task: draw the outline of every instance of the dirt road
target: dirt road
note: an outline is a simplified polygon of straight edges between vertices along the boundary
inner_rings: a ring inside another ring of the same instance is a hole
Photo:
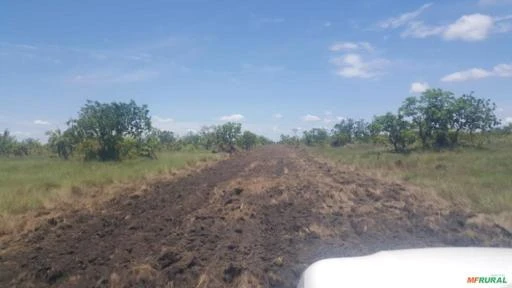
[[[505,229],[472,221],[473,215],[414,187],[372,178],[348,169],[320,162],[303,151],[276,145],[260,148],[245,154],[236,155],[201,171],[176,180],[151,184],[145,192],[116,198],[94,213],[84,211],[51,219],[44,225],[17,240],[1,244],[0,257],[0,287],[294,287],[305,266],[320,258],[362,255],[386,249],[438,246],[497,246],[512,247],[512,237]]]

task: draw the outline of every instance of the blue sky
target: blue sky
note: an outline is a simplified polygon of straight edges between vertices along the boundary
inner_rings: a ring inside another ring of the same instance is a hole
[[[0,5],[0,129],[8,128],[20,138],[32,137],[44,139],[44,132],[58,127],[65,128],[65,121],[75,116],[86,99],[102,101],[126,101],[130,99],[149,105],[155,126],[182,134],[205,125],[219,124],[229,120],[241,121],[244,127],[275,139],[282,133],[291,134],[293,128],[332,127],[336,121],[345,117],[372,119],[372,115],[395,111],[405,97],[418,94],[427,87],[438,87],[460,94],[474,91],[478,97],[490,98],[498,104],[498,114],[503,120],[512,122],[512,0],[475,0],[430,2],[381,0],[359,1],[326,0],[322,1],[186,0],[134,1],[54,1],[3,1]]]

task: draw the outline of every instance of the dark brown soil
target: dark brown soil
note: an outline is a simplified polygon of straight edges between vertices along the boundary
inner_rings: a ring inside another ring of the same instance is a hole
[[[388,249],[442,246],[493,246],[512,247],[512,237],[507,231],[496,226],[469,221],[473,215],[414,187],[370,177],[348,169],[320,162],[302,151],[276,145],[260,148],[248,153],[237,154],[197,173],[172,181],[152,183],[146,193],[119,197],[101,207],[94,213],[82,211],[52,219],[34,231],[0,245],[0,287],[294,287],[306,266],[321,258],[362,255]]]

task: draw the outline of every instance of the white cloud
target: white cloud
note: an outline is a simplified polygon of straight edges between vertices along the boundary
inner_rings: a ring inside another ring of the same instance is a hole
[[[511,124],[512,124],[512,117],[506,117],[504,120],[504,124],[508,124],[506,125]]]
[[[77,84],[89,84],[112,83],[133,83],[146,81],[156,77],[160,74],[156,71],[140,70],[134,70],[136,71],[118,72],[99,72],[80,74],[72,77],[71,82]]]
[[[279,113],[277,113],[273,115],[273,118],[278,119],[282,119],[283,117],[283,115]]]
[[[365,60],[358,54],[352,53],[343,56],[332,59],[330,62],[337,66],[337,74],[342,77],[349,78],[374,78],[382,74],[382,70],[391,62],[385,59],[380,58]]]
[[[370,43],[366,42],[339,42],[334,44],[329,47],[329,50],[334,52],[343,51],[347,51],[364,50],[370,52],[371,52],[375,49],[373,47]]]
[[[508,4],[512,4],[512,0],[479,0],[478,4],[484,6],[495,5]]]
[[[487,39],[491,33],[504,33],[512,31],[512,23],[507,21],[512,19],[512,15],[509,15],[501,17],[494,17],[487,15],[475,13],[477,14],[464,15],[451,24],[438,26],[430,26],[421,21],[412,21],[408,23],[405,29],[401,34],[401,37],[405,38],[409,37],[418,38],[424,38],[432,36],[440,36],[447,41],[460,40],[470,42],[481,41]]]
[[[497,22],[494,27],[493,30],[494,33],[506,33],[512,31],[512,23],[510,22]]]
[[[444,76],[441,80],[441,81],[446,82],[460,82],[469,80],[473,80],[485,78],[491,76],[490,72],[486,70],[478,68],[474,68],[466,70],[457,72]]]
[[[501,77],[512,77],[512,64],[499,64],[495,66],[494,65],[493,71],[496,76]]]
[[[321,120],[321,118],[317,116],[309,114],[305,115],[302,119],[304,120],[302,121],[309,122],[316,122]]]
[[[324,111],[324,115],[323,122],[327,124],[334,122],[336,122],[338,120],[339,116],[338,117],[334,117],[332,112],[330,111]]]
[[[285,22],[285,19],[281,18],[273,17],[275,18],[261,18],[256,21],[260,24],[277,24]]]
[[[474,68],[466,70],[460,71],[444,76],[440,81],[447,82],[461,82],[471,80],[476,80],[491,77],[512,77],[512,64],[499,64],[494,66],[492,70],[487,70],[480,68]]]
[[[148,80],[158,76],[158,72],[153,71],[139,70],[121,74],[116,76],[112,79],[113,82],[126,83],[140,82]]]
[[[399,35],[404,38],[410,37],[417,38],[425,38],[427,37],[441,34],[445,29],[445,27],[441,26],[429,26],[425,24],[421,21],[413,21],[408,24],[406,29]]]
[[[163,123],[170,123],[174,122],[174,119],[170,118],[163,118],[158,116],[154,116],[153,118],[156,122]]]
[[[422,6],[416,10],[409,12],[403,14],[399,16],[390,18],[383,21],[378,24],[379,27],[385,29],[394,29],[403,26],[407,24],[419,16],[421,13],[432,5],[432,3],[427,3]]]
[[[479,14],[473,14],[469,15],[465,15],[461,17],[455,22],[452,24],[448,25],[446,29],[443,34],[443,37],[448,40],[456,40],[458,39],[466,41],[478,41],[486,39],[488,35],[491,31],[493,27],[494,23],[493,18],[487,15]]]
[[[336,119],[339,121],[345,120],[346,118],[341,116],[337,116]]]
[[[358,46],[356,43],[350,42],[339,42],[341,43],[336,43],[332,45],[329,49],[332,51],[336,51],[351,50],[355,50],[359,47]]]
[[[412,93],[421,93],[425,91],[430,88],[428,83],[426,82],[414,82],[411,84],[410,91]]]
[[[33,123],[37,125],[50,125],[51,123],[47,121],[41,120],[35,120]]]
[[[242,121],[245,117],[243,115],[239,114],[231,114],[233,115],[229,115],[221,116],[220,119],[222,121]]]

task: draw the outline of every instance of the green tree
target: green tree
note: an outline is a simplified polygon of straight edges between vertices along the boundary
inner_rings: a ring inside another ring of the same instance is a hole
[[[344,119],[339,122],[340,123],[335,124],[334,128],[332,132],[335,137],[337,146],[341,146],[347,143],[353,143],[355,121],[353,119],[349,118],[350,119]]]
[[[507,123],[509,124],[499,128],[494,129],[496,130],[496,132],[503,134],[512,134],[512,123]]]
[[[364,119],[359,119],[361,120],[354,121],[353,132],[353,139],[357,141],[365,143],[369,141],[370,138],[369,125]]]
[[[273,143],[273,141],[269,139],[264,136],[259,135],[258,137],[257,135],[257,144],[260,145],[268,145],[272,143]]]
[[[439,148],[448,146],[450,144],[449,137],[449,131],[454,119],[452,108],[454,106],[455,98],[451,92],[438,89],[430,89],[422,93],[419,99],[412,97],[407,98],[399,110],[400,114],[411,119],[414,124],[420,138],[424,147],[430,147],[434,146]]]
[[[350,118],[344,119],[335,125],[332,131],[332,137],[331,146],[342,146],[348,143],[361,142],[368,142],[370,139],[370,134],[369,130],[368,123],[362,119],[356,120]]]
[[[10,134],[9,130],[5,129],[3,133],[1,134],[0,135],[0,155],[5,156],[9,155],[14,153],[15,148],[17,144],[16,138]]]
[[[424,148],[433,147],[440,148],[457,145],[459,141],[459,136],[461,132],[468,133],[472,136],[477,131],[482,133],[490,130],[500,123],[494,113],[496,108],[495,104],[487,99],[482,99],[474,97],[472,93],[460,97],[456,97],[450,92],[439,89],[429,89],[423,93],[419,98],[414,97],[410,97],[405,100],[399,110],[401,114],[412,121]]]
[[[49,138],[48,139],[48,146],[50,150],[54,153],[56,153],[59,157],[67,160],[73,152],[73,147],[71,138],[69,136],[69,132],[64,133],[59,129],[55,129],[57,130],[47,131],[46,134]]]
[[[313,128],[312,130],[306,131],[303,132],[303,143],[309,146],[320,145],[326,144],[329,138],[329,135],[326,129],[317,128]]]
[[[238,140],[241,135],[241,124],[239,123],[229,122],[217,127],[215,131],[217,144],[222,151],[233,153],[236,149],[236,144]]]
[[[28,138],[21,141],[20,146],[25,147],[26,152],[27,150],[27,155],[40,155],[44,153],[44,147],[39,140],[32,138]]]
[[[255,134],[247,130],[242,133],[240,140],[241,147],[246,150],[249,150],[258,144],[258,136]]]
[[[403,152],[407,151],[409,145],[415,141],[413,132],[410,129],[410,123],[404,120],[400,114],[396,115],[392,113],[387,113],[387,114],[380,116],[375,117],[373,127],[379,127],[381,131],[387,134],[389,142],[393,145],[394,150],[397,152]]]
[[[138,141],[137,149],[139,156],[147,157],[148,158],[153,159],[157,159],[157,151],[161,146],[161,142],[158,131],[152,131],[154,132],[150,133]]]
[[[189,131],[185,136],[181,137],[180,141],[182,146],[187,146],[188,148],[186,149],[197,149],[201,143],[201,137],[199,134],[192,132],[194,131]]]
[[[164,149],[171,150],[174,146],[176,143],[177,139],[174,133],[170,131],[162,130],[156,130],[155,132],[156,136],[158,139],[160,144]]]
[[[299,145],[300,141],[300,140],[297,136],[293,136],[281,134],[280,137],[279,143],[281,144],[290,145],[295,145],[295,146]]]
[[[120,155],[121,145],[126,137],[131,137],[137,141],[141,140],[145,133],[151,132],[151,120],[149,116],[149,111],[146,105],[138,106],[133,100],[128,103],[117,102],[107,103],[102,103],[95,101],[88,101],[80,110],[78,119],[70,120],[68,123],[72,132],[81,143],[86,141],[91,143],[96,142],[98,146],[97,151],[93,151],[101,161],[114,160],[120,160]]]
[[[489,100],[491,99],[485,99],[477,98],[471,93],[460,96],[454,101],[452,109],[454,119],[453,120],[453,128],[454,132],[453,143],[458,143],[460,132],[465,132],[469,134],[473,141],[473,134],[477,131],[483,133],[491,130],[495,127],[500,124],[500,122],[495,114],[496,105]]]
[[[200,140],[201,146],[208,150],[209,150],[215,147],[216,143],[216,126],[206,126],[202,127],[199,133],[199,134],[201,138]]]

